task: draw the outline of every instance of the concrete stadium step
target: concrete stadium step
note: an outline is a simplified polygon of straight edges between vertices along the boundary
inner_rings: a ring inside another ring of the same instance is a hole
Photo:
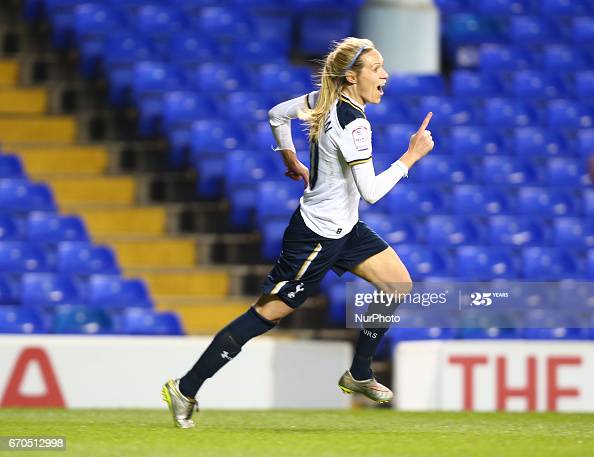
[[[103,176],[99,177],[93,176],[70,176],[40,175],[36,177],[50,184],[59,205],[91,204],[130,205],[134,203],[136,192],[136,182],[133,177],[121,176]]]
[[[4,59],[0,59],[0,86],[14,86],[18,84],[19,78],[19,65],[17,61],[13,60]]]
[[[14,152],[20,156],[27,171],[30,175],[34,177],[45,174],[99,174],[103,173],[107,170],[109,159],[109,154],[106,148],[97,146],[55,145],[24,145],[16,143],[9,143],[4,145],[3,149],[6,151]]]
[[[140,237],[103,237],[96,239],[96,241],[107,244],[113,248],[116,252],[119,263],[124,268],[170,267],[175,268],[189,268],[194,267],[197,263],[198,255],[197,244],[195,238],[161,237]]]
[[[157,305],[157,309],[165,311],[174,311],[178,313],[183,321],[184,328],[187,333],[194,334],[214,333],[218,331],[238,316],[246,311],[248,307],[256,301],[257,297],[233,297],[211,298],[185,297],[185,298],[155,296]]]
[[[0,87],[0,115],[15,114],[42,114],[46,112],[48,107],[48,100],[47,91],[42,88],[29,88],[9,89]]]
[[[77,127],[74,118],[67,116],[53,116],[49,117],[43,116],[12,116],[2,115],[0,118],[0,136],[3,142],[46,143],[72,143],[76,140],[77,134]]]
[[[68,213],[77,214],[84,219],[90,232],[94,238],[99,238],[108,236],[129,235],[143,235],[147,236],[164,234],[166,229],[166,212],[164,208],[152,206],[139,206],[119,207],[79,205],[63,205],[61,208],[63,212]]]
[[[126,270],[126,275],[136,277],[142,277],[148,284],[153,296],[168,296],[172,297],[177,296],[185,297],[190,295],[202,297],[222,297],[228,295],[230,290],[230,280],[229,275],[225,270],[205,269],[169,269],[165,268],[157,269],[138,269],[134,268]]]

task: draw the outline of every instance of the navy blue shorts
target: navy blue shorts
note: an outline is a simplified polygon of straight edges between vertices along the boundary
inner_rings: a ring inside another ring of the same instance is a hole
[[[386,249],[388,245],[381,237],[366,224],[360,221],[354,226],[350,233],[339,239],[332,239],[321,236],[311,230],[305,225],[298,207],[292,217],[284,233],[281,253],[274,267],[268,275],[262,287],[264,295],[276,295],[289,306],[297,308],[310,296],[318,292],[320,282],[331,267],[339,275],[352,270],[363,261]]]

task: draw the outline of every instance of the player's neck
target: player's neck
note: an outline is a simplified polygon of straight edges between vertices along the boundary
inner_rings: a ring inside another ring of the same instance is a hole
[[[341,92],[341,95],[349,99],[349,101],[353,102],[363,110],[365,108],[365,104],[363,100],[356,91],[353,86],[347,86],[349,87],[344,87]]]

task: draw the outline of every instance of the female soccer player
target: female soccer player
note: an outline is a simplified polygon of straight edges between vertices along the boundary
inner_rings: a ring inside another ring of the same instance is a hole
[[[427,154],[434,146],[430,131],[426,129],[433,113],[428,113],[419,129],[411,138],[407,151],[386,170],[376,177],[372,160],[371,127],[365,116],[365,105],[380,103],[388,76],[380,53],[371,41],[350,37],[338,43],[326,57],[322,72],[319,91],[279,104],[269,111],[270,124],[287,168],[286,175],[292,179],[304,181],[305,190],[298,209],[294,213],[284,234],[281,255],[263,284],[263,294],[251,308],[220,331],[190,371],[180,379],[170,380],[163,386],[162,394],[170,409],[176,426],[186,428],[194,426],[191,417],[197,406],[195,396],[203,383],[240,352],[243,345],[253,338],[270,330],[283,318],[299,307],[307,297],[315,293],[325,273],[331,268],[339,274],[350,271],[382,290],[401,293],[409,292],[412,284],[408,271],[392,248],[363,222],[358,220],[358,205],[361,197],[371,204],[377,202],[401,179],[416,162]],[[371,368],[372,357],[386,329],[363,329],[359,335],[352,364],[339,380],[339,386],[345,393],[358,392],[377,402],[391,401],[393,393],[375,380]],[[309,128],[310,160],[309,171],[297,158],[291,136],[290,121],[298,117],[305,121]]]

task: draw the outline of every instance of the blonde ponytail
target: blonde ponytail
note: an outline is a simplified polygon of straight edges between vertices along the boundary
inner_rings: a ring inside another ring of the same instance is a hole
[[[351,70],[357,73],[364,66],[359,56],[367,51],[376,48],[371,40],[349,37],[339,42],[335,42],[332,51],[326,56],[323,67],[319,75],[319,93],[315,107],[302,110],[299,117],[308,125],[310,144],[318,141],[320,131],[322,130],[327,116],[333,104],[337,99],[346,82],[346,72]]]

